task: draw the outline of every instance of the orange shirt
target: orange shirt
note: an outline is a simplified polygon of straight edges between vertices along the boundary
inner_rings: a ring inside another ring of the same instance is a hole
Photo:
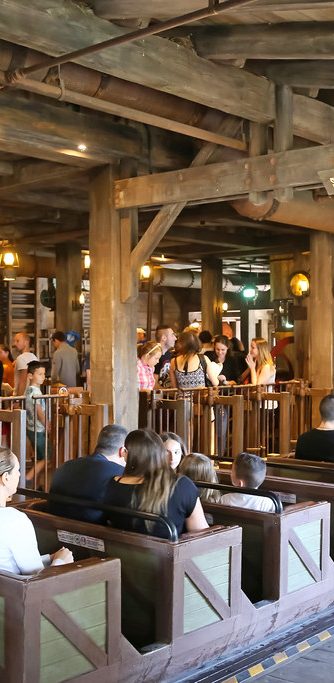
[[[10,386],[14,387],[14,363],[9,360],[9,359],[5,362],[3,362],[3,381],[4,383],[8,383]]]

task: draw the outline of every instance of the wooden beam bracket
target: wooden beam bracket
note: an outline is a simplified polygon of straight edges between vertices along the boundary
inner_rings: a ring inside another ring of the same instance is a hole
[[[124,232],[124,261],[122,264],[122,284],[121,293],[123,302],[132,301],[137,295],[137,283],[140,267],[151,255],[188,202],[181,201],[171,204],[167,204],[158,212],[140,240],[130,251],[129,246],[129,234],[127,234],[130,229],[126,224]],[[216,145],[212,143],[206,143],[196,155],[190,165],[190,167],[195,167],[207,164],[216,149]],[[232,135],[237,131],[232,129],[240,124],[233,119],[223,117],[219,127],[217,133],[226,132]],[[116,181],[114,185],[115,193],[115,205],[117,208],[117,195],[121,194],[121,181]],[[129,267],[125,264],[129,263]]]

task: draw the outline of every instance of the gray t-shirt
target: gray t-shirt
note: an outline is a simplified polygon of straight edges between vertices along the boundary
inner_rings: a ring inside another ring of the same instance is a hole
[[[65,342],[62,342],[55,352],[53,356],[52,364],[51,379],[53,383],[58,381],[70,387],[77,386],[77,375],[80,371],[77,350]]]

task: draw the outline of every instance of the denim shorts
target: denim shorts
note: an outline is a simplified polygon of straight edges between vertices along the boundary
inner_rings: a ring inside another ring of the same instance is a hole
[[[45,442],[46,440],[45,435],[45,431],[40,432],[36,432],[37,438],[37,460],[39,461],[45,459]],[[27,435],[32,445],[33,449],[35,448],[35,432],[27,429]],[[49,458],[50,452],[50,442],[48,439],[48,447],[47,458]]]

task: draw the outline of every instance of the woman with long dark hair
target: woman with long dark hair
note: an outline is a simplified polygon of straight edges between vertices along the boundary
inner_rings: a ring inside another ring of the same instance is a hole
[[[227,336],[223,335],[217,335],[213,341],[214,358],[213,359],[213,367],[217,374],[220,385],[236,384],[238,377],[238,372],[236,363],[231,350],[230,342]]]
[[[218,379],[212,367],[211,362],[206,355],[199,355],[200,349],[200,342],[197,335],[191,332],[182,332],[179,336],[175,345],[175,357],[171,360],[170,373],[171,386],[177,388],[184,390],[202,388],[206,387],[206,376],[213,387],[218,385]]]
[[[163,432],[161,436],[170,466],[174,470],[178,470],[180,463],[186,454],[187,453],[185,444],[183,440],[180,436],[173,432]]]
[[[207,528],[207,525],[196,487],[186,476],[177,476],[170,466],[166,454],[162,440],[157,434],[150,430],[138,429],[129,433],[125,440],[124,455],[126,465],[123,475],[115,477],[110,481],[106,497],[106,502],[111,505],[151,512],[165,516],[174,523],[179,534],[185,531],[197,531]],[[120,514],[111,514],[110,519],[113,526],[121,529],[138,531],[164,537],[166,533],[163,526],[124,516]]]

